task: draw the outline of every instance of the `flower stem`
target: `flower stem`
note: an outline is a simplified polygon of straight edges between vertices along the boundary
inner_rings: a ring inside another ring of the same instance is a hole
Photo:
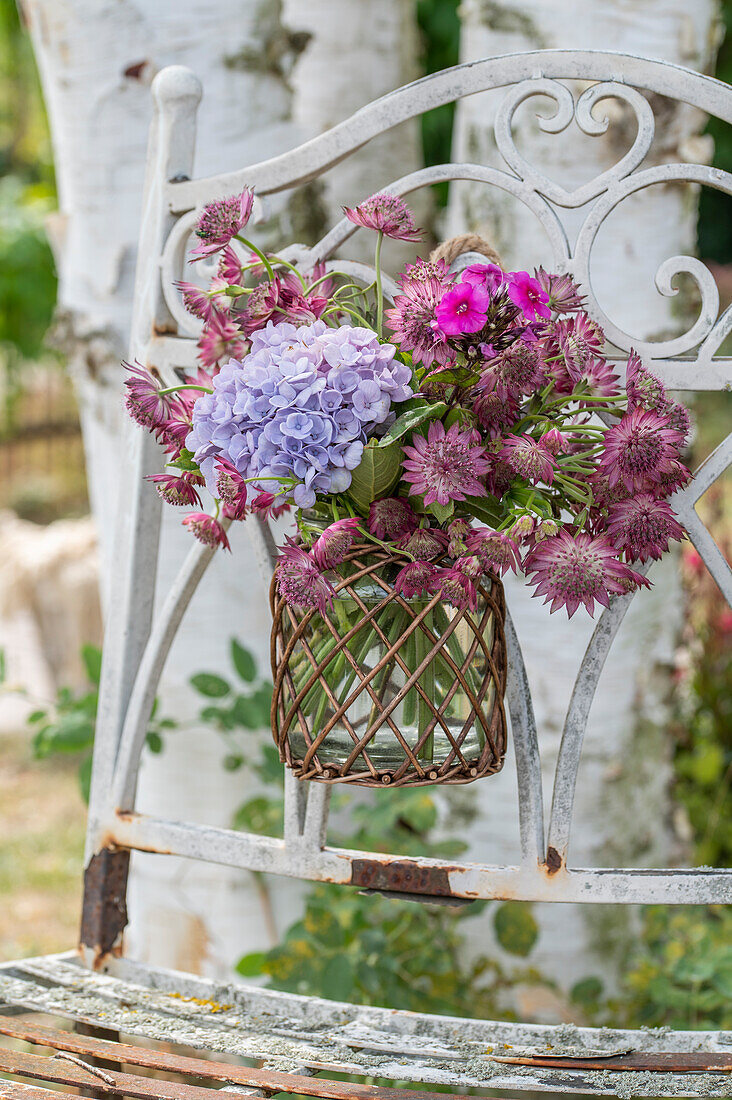
[[[383,323],[383,292],[381,266],[381,251],[383,240],[383,232],[379,230],[378,234],[375,252],[376,290],[377,308],[377,315],[376,330],[379,337],[383,335],[382,331]]]
[[[163,396],[183,390],[198,390],[209,394],[213,393],[213,389],[199,385],[193,384],[183,384],[167,388],[158,391],[158,396]]]
[[[236,239],[247,248],[251,249],[252,252],[259,257],[268,273],[270,281],[274,281],[274,270],[267,256],[256,246],[252,242],[238,234],[237,233]]]

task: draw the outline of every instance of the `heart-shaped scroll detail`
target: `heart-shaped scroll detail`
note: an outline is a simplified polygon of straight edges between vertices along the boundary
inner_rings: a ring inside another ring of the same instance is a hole
[[[559,81],[536,77],[518,84],[507,93],[497,113],[494,128],[496,145],[507,165],[527,184],[551,202],[566,208],[580,207],[605,192],[611,183],[623,179],[642,163],[651,145],[655,131],[655,121],[652,109],[646,98],[634,89],[614,82],[597,83],[586,89],[575,104],[571,91]],[[548,117],[537,114],[540,128],[546,132],[560,133],[575,119],[579,128],[589,136],[598,136],[608,131],[609,118],[597,119],[592,112],[598,102],[609,97],[621,100],[631,107],[637,119],[637,132],[632,147],[615,165],[588,182],[571,191],[563,187],[532,166],[519,152],[513,139],[512,124],[516,109],[526,100],[539,95],[554,100],[556,112]]]

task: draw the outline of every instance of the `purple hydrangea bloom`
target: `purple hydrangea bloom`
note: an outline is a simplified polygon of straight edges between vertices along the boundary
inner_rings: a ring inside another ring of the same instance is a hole
[[[392,404],[412,397],[410,368],[395,358],[395,345],[380,343],[373,330],[346,326],[331,330],[322,320],[306,326],[271,323],[251,336],[251,351],[243,361],[229,360],[212,382],[214,393],[204,395],[195,402],[192,429],[186,441],[215,496],[216,484],[215,461],[226,457],[244,478],[253,479],[254,490],[277,493],[281,482],[294,485],[292,495],[297,506],[310,507],[318,494],[343,492],[350,486],[352,470],[360,463],[365,443],[393,420]]]

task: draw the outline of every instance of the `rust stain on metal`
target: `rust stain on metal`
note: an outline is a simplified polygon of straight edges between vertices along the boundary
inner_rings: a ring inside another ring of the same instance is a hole
[[[563,862],[562,858],[558,851],[550,845],[547,850],[545,865],[549,874],[552,875],[561,869]]]
[[[130,853],[123,850],[113,851],[105,847],[91,858],[84,874],[84,892],[80,939],[81,945],[93,953],[95,970],[100,968],[109,954],[119,954],[122,934],[127,924],[126,892],[129,867]]]
[[[521,1056],[499,1055],[489,1055],[492,1061],[514,1065],[583,1070],[612,1070],[620,1072],[707,1073],[713,1072],[732,1073],[732,1054],[709,1052],[629,1052],[622,1054],[610,1054],[594,1053],[585,1057],[579,1055],[543,1054]]]
[[[453,896],[449,881],[449,871],[457,868],[426,866],[412,860],[391,860],[353,859],[352,864],[352,873],[351,884],[363,888],[391,892],[448,897]]]

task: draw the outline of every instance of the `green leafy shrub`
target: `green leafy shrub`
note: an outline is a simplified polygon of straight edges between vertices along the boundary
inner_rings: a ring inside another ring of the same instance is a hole
[[[36,757],[41,760],[57,753],[79,755],[79,779],[82,796],[88,803],[101,667],[101,649],[91,645],[84,645],[81,652],[89,683],[87,691],[73,692],[67,688],[59,689],[54,707],[36,709],[27,719],[34,731],[33,750]],[[172,719],[158,718],[156,700],[146,736],[146,743],[151,752],[158,753],[163,750],[163,735],[177,726]]]

